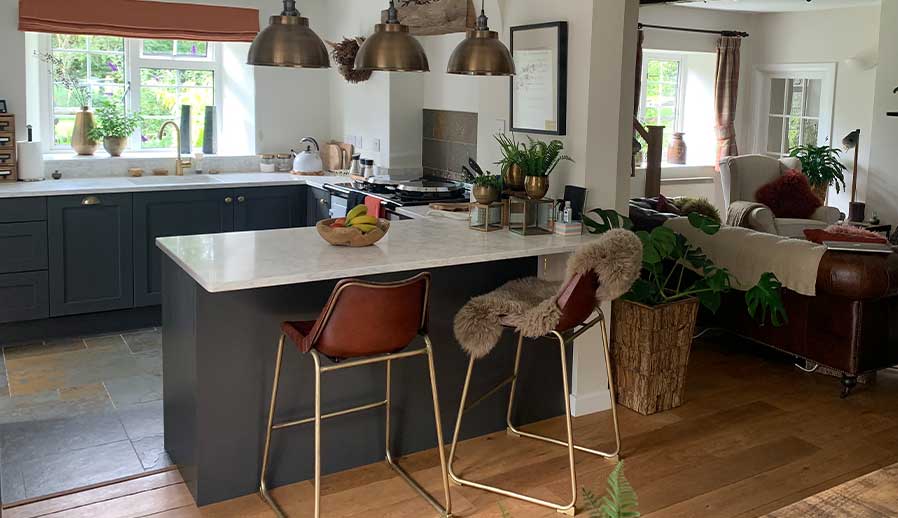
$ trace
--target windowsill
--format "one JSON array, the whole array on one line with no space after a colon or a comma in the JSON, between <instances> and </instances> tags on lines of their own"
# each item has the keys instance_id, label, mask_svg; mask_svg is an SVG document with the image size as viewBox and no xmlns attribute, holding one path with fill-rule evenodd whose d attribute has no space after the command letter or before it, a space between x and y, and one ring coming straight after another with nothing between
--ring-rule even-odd
<instances>
[{"instance_id":1,"label":"windowsill","mask_svg":"<svg viewBox=\"0 0 898 518\"><path fill-rule=\"evenodd\" d=\"M674 169L697 168L713 168L716 166L713 164L700 163L678 164L670 164L665 162L661 164L662 169ZM637 170L645 170L647 165L643 164L638 166L637 165Z\"/></svg>"},{"instance_id":2,"label":"windowsill","mask_svg":"<svg viewBox=\"0 0 898 518\"><path fill-rule=\"evenodd\" d=\"M131 160L166 158L174 158L176 154L176 150L164 150L160 151L149 151L127 152L123 153L121 157L112 157L107 153L99 151L92 155L78 155L71 152L55 152L45 153L42 155L44 161L81 161L104 160L110 159L115 160L122 160L133 159ZM247 158L257 156L253 154L213 154L211 155L204 155L204 158ZM185 155L181 156L189 157L193 157L193 154Z\"/></svg>"}]
</instances>

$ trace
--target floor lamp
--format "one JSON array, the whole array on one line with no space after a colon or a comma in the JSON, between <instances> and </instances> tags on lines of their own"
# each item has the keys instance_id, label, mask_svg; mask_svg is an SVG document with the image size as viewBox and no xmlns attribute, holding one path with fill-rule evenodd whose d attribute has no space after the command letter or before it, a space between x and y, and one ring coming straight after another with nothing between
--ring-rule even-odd
<instances>
[{"instance_id":1,"label":"floor lamp","mask_svg":"<svg viewBox=\"0 0 898 518\"><path fill-rule=\"evenodd\" d=\"M859 142L861 130L857 129L846 136L842 142L846 150L854 150L854 158L851 201L849 207L849 221L854 222L863 222L865 218L865 203L856 201L858 177Z\"/></svg>"}]
</instances>

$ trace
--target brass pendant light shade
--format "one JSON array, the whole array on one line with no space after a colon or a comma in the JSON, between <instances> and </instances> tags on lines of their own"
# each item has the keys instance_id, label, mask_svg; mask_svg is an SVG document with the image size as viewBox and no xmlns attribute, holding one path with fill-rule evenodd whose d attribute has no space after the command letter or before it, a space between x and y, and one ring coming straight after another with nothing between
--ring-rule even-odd
<instances>
[{"instance_id":1,"label":"brass pendant light shade","mask_svg":"<svg viewBox=\"0 0 898 518\"><path fill-rule=\"evenodd\" d=\"M451 74L487 76L510 76L515 74L515 64L513 58L507 46L500 41L498 33L489 29L487 17L483 8L481 14L478 18L476 30L467 31L467 36L456 48L450 58L447 72Z\"/></svg>"},{"instance_id":2,"label":"brass pendant light shade","mask_svg":"<svg viewBox=\"0 0 898 518\"><path fill-rule=\"evenodd\" d=\"M271 16L270 25L259 33L252 44L248 56L248 64L258 66L292 67L299 68L330 68L329 55L324 43L310 27L308 18L301 17L295 6L295 0L284 0L284 12L279 16Z\"/></svg>"},{"instance_id":3,"label":"brass pendant light shade","mask_svg":"<svg viewBox=\"0 0 898 518\"><path fill-rule=\"evenodd\" d=\"M358 70L368 70L406 72L429 72L429 64L425 51L419 42L410 34L408 26L401 24L398 19L398 13L392 0L391 0L386 24L376 24L374 33L366 39L357 54L354 68Z\"/></svg>"}]
</instances>

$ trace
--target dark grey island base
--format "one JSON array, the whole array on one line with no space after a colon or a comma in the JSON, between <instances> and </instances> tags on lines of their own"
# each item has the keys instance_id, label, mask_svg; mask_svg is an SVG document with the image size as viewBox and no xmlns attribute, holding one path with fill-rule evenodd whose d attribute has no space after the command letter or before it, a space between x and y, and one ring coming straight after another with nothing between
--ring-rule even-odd
<instances>
[{"instance_id":1,"label":"dark grey island base","mask_svg":"<svg viewBox=\"0 0 898 518\"><path fill-rule=\"evenodd\" d=\"M258 489L261 455L280 321L315 318L337 281L333 280L219 293L209 293L168 257L163 255L163 323L165 448L179 468L199 506L255 493ZM525 258L432 269L430 334L433 340L444 431L448 442L453 428L468 360L452 336L452 321L457 310L473 296L487 292L512 279L537 273L537 258ZM395 452L405 454L436 447L427 369L411 360L393 365L393 432ZM324 475L384 460L384 413L383 409L327 420L322 427L322 455ZM562 414L563 406L557 348L530 342L523 357L516 422L527 423ZM381 400L384 396L384 365L376 365L323 375L323 413ZM313 426L279 432L273 437L270 485L279 486L312 478L313 463ZM291 348L286 353L276 420L294 419L313 415L312 359ZM471 390L472 398L509 376L513 367L513 337L509 331L492 355L477 365ZM465 419L464 439L504 429L507 398L488 398ZM359 307L357 331L364 334L366 321L377 318L377 308ZM373 280L395 280L416 274L412 271L369 277ZM421 347L421 339L411 347Z\"/></svg>"}]
</instances>

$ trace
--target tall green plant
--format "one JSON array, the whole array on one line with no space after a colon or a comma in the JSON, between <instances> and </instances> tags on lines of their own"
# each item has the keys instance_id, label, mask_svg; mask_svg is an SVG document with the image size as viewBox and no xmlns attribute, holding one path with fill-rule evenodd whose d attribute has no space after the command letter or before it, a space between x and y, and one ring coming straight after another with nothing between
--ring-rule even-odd
<instances>
[{"instance_id":1,"label":"tall green plant","mask_svg":"<svg viewBox=\"0 0 898 518\"><path fill-rule=\"evenodd\" d=\"M815 187L828 187L835 184L837 193L846 187L844 174L847 169L839 159L841 154L841 150L827 146L817 146L810 143L790 149L790 157L798 158L802 166L802 171L808 178L810 184Z\"/></svg>"},{"instance_id":2,"label":"tall green plant","mask_svg":"<svg viewBox=\"0 0 898 518\"><path fill-rule=\"evenodd\" d=\"M89 133L89 138L96 140L101 140L105 137L124 138L128 137L136 131L142 121L142 117L138 114L126 114L123 106L106 101L96 110L96 122L95 126Z\"/></svg>"},{"instance_id":3,"label":"tall green plant","mask_svg":"<svg viewBox=\"0 0 898 518\"><path fill-rule=\"evenodd\" d=\"M569 156L561 154L564 148L564 144L560 140L555 140L548 142L538 141L528 137L529 144L521 144L520 166L525 176L530 176L545 177L550 175L561 161L573 161Z\"/></svg>"},{"instance_id":4,"label":"tall green plant","mask_svg":"<svg viewBox=\"0 0 898 518\"><path fill-rule=\"evenodd\" d=\"M651 306L656 306L695 297L705 307L714 313L719 309L723 295L732 289L732 276L728 270L714 264L701 249L690 244L686 237L664 226L660 226L650 231L635 232L643 244L643 257L642 274L623 299ZM749 314L764 323L769 312L772 324L779 327L788 321L781 295L781 284L773 273L765 273L754 287L746 292L745 299ZM600 234L615 228L632 229L632 221L613 210L596 209L589 213L598 216L600 222L585 215L584 221L591 233ZM720 223L698 213L691 213L688 217L690 225L708 235L714 235L721 229Z\"/></svg>"},{"instance_id":5,"label":"tall green plant","mask_svg":"<svg viewBox=\"0 0 898 518\"><path fill-rule=\"evenodd\" d=\"M495 164L501 166L501 172L504 176L513 165L521 165L522 158L521 151L521 144L518 143L513 134L510 136L500 133L493 136L500 146L502 155L502 159Z\"/></svg>"}]
</instances>

